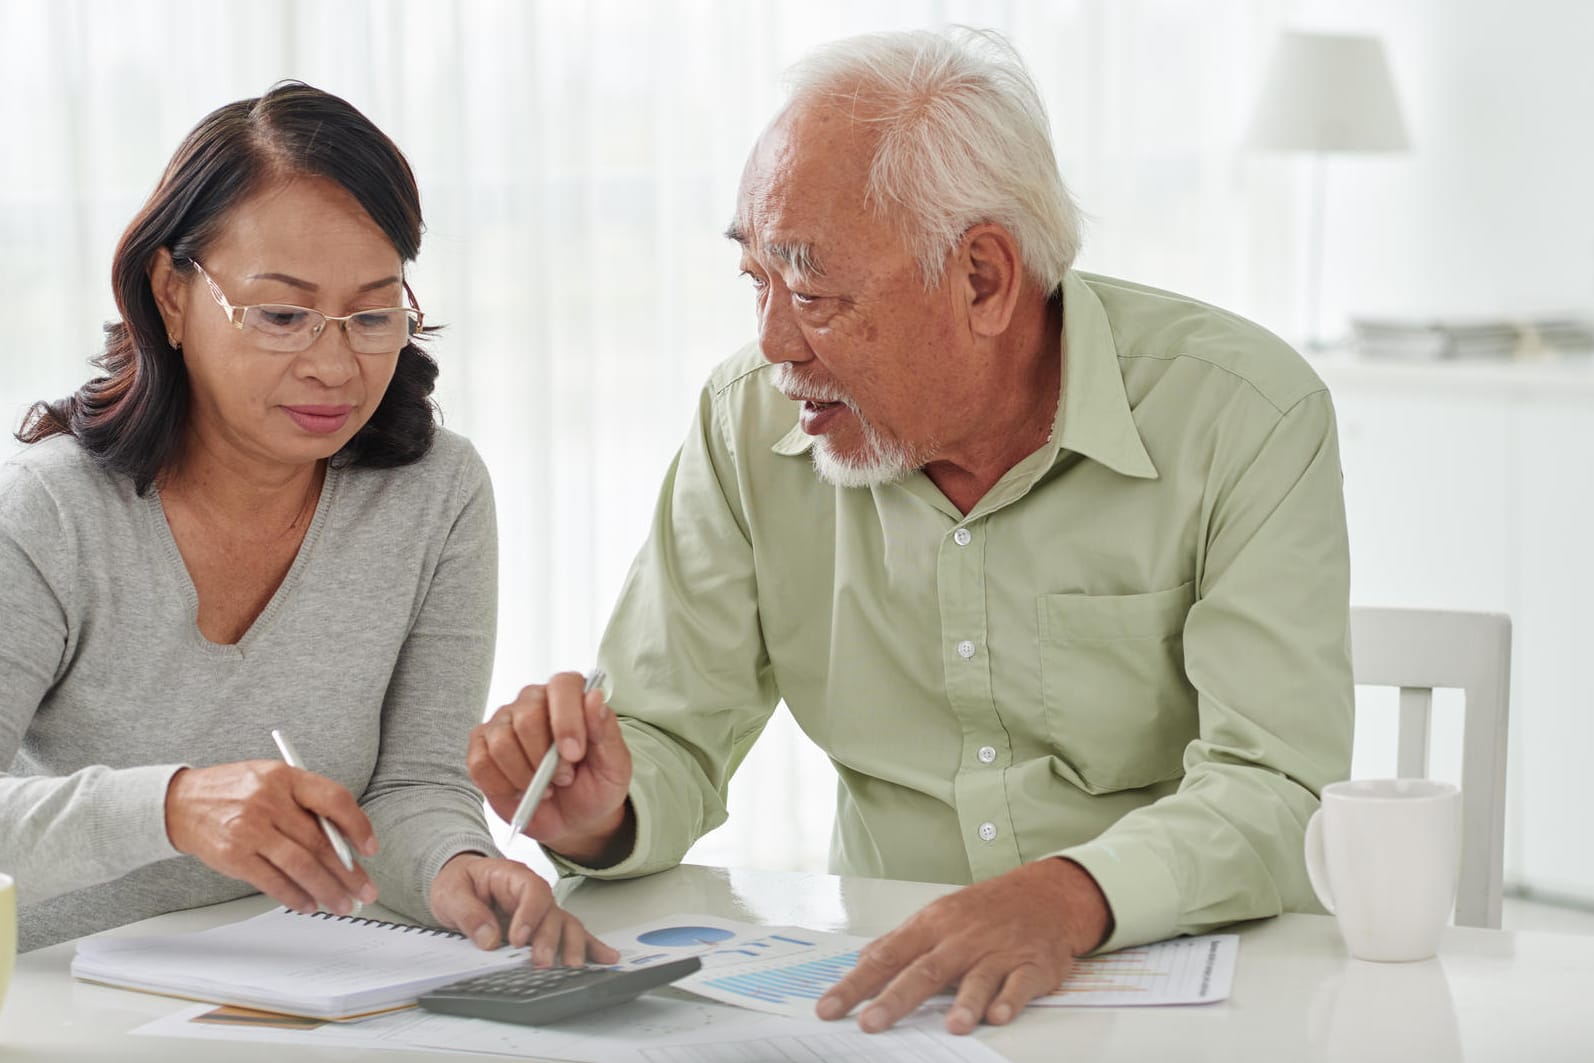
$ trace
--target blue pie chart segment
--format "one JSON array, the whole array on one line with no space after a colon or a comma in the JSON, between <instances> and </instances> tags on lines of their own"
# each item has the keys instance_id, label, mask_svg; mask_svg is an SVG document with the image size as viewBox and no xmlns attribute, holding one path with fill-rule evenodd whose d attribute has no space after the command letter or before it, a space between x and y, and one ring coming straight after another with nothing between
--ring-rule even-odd
<instances>
[{"instance_id":1,"label":"blue pie chart segment","mask_svg":"<svg viewBox=\"0 0 1594 1063\"><path fill-rule=\"evenodd\" d=\"M682 926L661 928L645 932L637 937L640 942L651 946L676 948L698 946L717 943L735 937L734 932L726 929L695 926Z\"/></svg>"}]
</instances>

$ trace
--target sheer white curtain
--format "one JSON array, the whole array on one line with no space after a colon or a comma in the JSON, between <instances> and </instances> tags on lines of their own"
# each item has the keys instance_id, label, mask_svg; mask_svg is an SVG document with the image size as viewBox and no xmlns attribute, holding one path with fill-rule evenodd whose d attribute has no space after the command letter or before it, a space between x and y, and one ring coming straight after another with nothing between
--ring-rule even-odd
<instances>
[{"instance_id":1,"label":"sheer white curtain","mask_svg":"<svg viewBox=\"0 0 1594 1063\"><path fill-rule=\"evenodd\" d=\"M1082 266L1188 292L1278 326L1289 325L1292 197L1281 170L1242 164L1236 148L1283 0L1037 0L858 3L841 0L543 3L478 0L255 0L247 5L201 0L0 0L0 291L7 337L0 349L0 413L11 430L30 400L63 395L82 380L112 306L107 277L113 246L181 136L208 110L292 76L346 96L407 152L421 183L429 230L412 282L430 320L448 325L433 347L443 367L439 397L449 425L474 439L496 480L503 562L495 705L553 670L587 668L608 610L646 527L659 479L687 424L697 390L712 365L751 337L751 295L737 279L733 249L721 238L746 150L779 103L777 71L815 44L850 32L961 23L1003 30L1028 60L1050 109L1062 169L1091 219ZM781 711L732 787L733 820L699 847L697 858L746 865L823 867L834 778Z\"/></svg>"}]
</instances>

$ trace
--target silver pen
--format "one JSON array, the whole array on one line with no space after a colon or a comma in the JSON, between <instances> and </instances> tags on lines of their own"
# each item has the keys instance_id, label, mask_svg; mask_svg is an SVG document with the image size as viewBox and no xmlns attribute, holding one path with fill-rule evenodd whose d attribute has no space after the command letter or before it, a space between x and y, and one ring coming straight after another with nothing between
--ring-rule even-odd
<instances>
[{"instance_id":1,"label":"silver pen","mask_svg":"<svg viewBox=\"0 0 1594 1063\"><path fill-rule=\"evenodd\" d=\"M520 835L534 812L545 792L559 763L557 743L551 743L538 766L512 817L509 836L511 840ZM586 676L583 691L584 696L600 685L606 676L602 668L595 668Z\"/></svg>"},{"instance_id":2,"label":"silver pen","mask_svg":"<svg viewBox=\"0 0 1594 1063\"><path fill-rule=\"evenodd\" d=\"M337 857L346 870L352 871L354 867L351 849L339 830L325 817L318 814L317 818ZM280 730L272 729L271 735L279 750L284 761L291 767L303 769L304 765L286 736Z\"/></svg>"}]
</instances>

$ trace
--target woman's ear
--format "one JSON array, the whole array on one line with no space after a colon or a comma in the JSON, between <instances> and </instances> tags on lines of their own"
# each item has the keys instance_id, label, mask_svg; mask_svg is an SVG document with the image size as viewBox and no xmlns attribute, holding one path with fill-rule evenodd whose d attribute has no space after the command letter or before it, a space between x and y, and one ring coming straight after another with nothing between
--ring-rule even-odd
<instances>
[{"instance_id":1,"label":"woman's ear","mask_svg":"<svg viewBox=\"0 0 1594 1063\"><path fill-rule=\"evenodd\" d=\"M148 268L148 276L153 296L164 323L169 344L174 348L181 348L183 336L184 316L189 280L176 267L172 254L168 248L160 247Z\"/></svg>"},{"instance_id":2,"label":"woman's ear","mask_svg":"<svg viewBox=\"0 0 1594 1063\"><path fill-rule=\"evenodd\" d=\"M971 228L964 236L960 263L967 277L967 309L971 328L978 335L989 337L1000 335L1010 324L1025 278L1022 259L1016 242L1005 227L992 223L982 223Z\"/></svg>"}]
</instances>

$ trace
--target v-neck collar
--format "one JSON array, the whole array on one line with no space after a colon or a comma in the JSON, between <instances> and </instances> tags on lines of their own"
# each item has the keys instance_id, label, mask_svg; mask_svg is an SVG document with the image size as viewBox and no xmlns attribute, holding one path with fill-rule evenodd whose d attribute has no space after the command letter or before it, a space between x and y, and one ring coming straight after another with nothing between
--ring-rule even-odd
<instances>
[{"instance_id":1,"label":"v-neck collar","mask_svg":"<svg viewBox=\"0 0 1594 1063\"><path fill-rule=\"evenodd\" d=\"M153 533L167 559L169 570L186 604L188 617L188 629L193 645L208 655L245 658L252 646L262 638L277 614L283 609L311 556L330 511L343 470L329 460L313 516L292 563L264 608L237 642L231 644L215 643L205 636L198 627L198 597L197 590L168 523L158 487L153 486L145 496L146 510L152 523Z\"/></svg>"}]
</instances>

